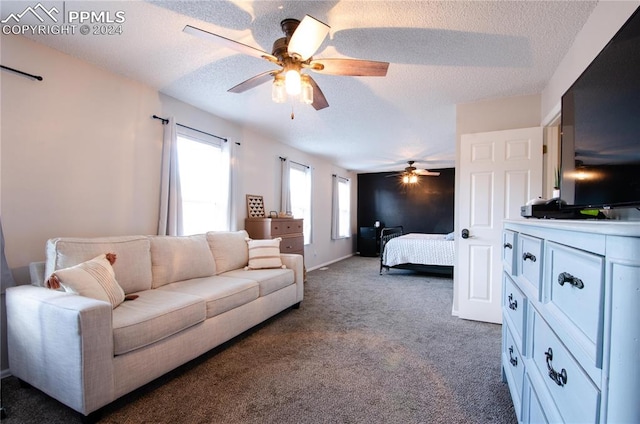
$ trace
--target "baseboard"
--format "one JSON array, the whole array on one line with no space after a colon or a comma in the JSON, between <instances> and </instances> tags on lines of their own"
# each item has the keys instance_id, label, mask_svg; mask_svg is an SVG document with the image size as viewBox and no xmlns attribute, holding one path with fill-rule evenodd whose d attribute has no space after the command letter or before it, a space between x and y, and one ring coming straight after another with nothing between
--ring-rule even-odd
<instances>
[{"instance_id":1,"label":"baseboard","mask_svg":"<svg viewBox=\"0 0 640 424\"><path fill-rule=\"evenodd\" d=\"M6 377L10 377L12 375L9 369L5 369L0 371L0 379L2 379Z\"/></svg>"},{"instance_id":2,"label":"baseboard","mask_svg":"<svg viewBox=\"0 0 640 424\"><path fill-rule=\"evenodd\" d=\"M354 252L350 254L333 260L316 266L307 269L307 271L313 271L318 269L332 264L341 261L350 257L354 256Z\"/></svg>"}]
</instances>

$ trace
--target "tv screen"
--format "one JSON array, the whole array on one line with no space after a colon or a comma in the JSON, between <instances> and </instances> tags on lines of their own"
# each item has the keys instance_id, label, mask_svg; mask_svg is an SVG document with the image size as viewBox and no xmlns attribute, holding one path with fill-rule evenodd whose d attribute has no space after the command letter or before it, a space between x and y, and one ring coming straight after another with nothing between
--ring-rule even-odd
<instances>
[{"instance_id":1,"label":"tv screen","mask_svg":"<svg viewBox=\"0 0 640 424\"><path fill-rule=\"evenodd\" d=\"M640 206L640 9L637 10L570 88L562 97L561 185L560 197L570 206L585 208L605 208Z\"/></svg>"}]
</instances>

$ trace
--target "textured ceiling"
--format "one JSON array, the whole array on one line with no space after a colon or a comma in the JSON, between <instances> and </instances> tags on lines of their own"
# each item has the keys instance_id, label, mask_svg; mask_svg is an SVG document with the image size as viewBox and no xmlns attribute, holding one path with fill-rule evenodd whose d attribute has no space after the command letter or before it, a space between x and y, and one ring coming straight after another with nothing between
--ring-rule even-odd
<instances>
[{"instance_id":1,"label":"textured ceiling","mask_svg":"<svg viewBox=\"0 0 640 424\"><path fill-rule=\"evenodd\" d=\"M595 2L569 1L263 1L143 1L94 2L65 2L78 9L126 11L123 35L115 37L33 36L37 41L110 70L154 87L166 94L310 153L322 156L339 166L359 172L373 172L399 169L411 158L421 167L434 168L453 166L455 154L455 105L489 99L540 93L545 86L595 6ZM257 74L275 68L266 61L221 48L217 44L183 33L182 29L188 24L270 52L273 41L282 36L279 23L284 18L302 19L306 13L332 26L329 35L314 58L344 57L391 62L386 77L349 77L312 74L331 106L319 111L300 103L294 104L295 120L290 119L292 104L273 104L268 83L241 94L227 93L228 89ZM14 3L2 1L3 17L8 9L24 9L24 2Z\"/></svg>"}]
</instances>

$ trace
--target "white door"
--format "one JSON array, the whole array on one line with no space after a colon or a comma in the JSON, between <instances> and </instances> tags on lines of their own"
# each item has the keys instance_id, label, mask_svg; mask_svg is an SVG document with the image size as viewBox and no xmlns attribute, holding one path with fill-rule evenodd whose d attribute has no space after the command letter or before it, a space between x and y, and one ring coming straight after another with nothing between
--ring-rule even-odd
<instances>
[{"instance_id":1,"label":"white door","mask_svg":"<svg viewBox=\"0 0 640 424\"><path fill-rule=\"evenodd\" d=\"M501 323L502 264L501 260L503 219L520 218L520 207L530 199L542 195L542 156L543 132L541 127L462 135L459 156L458 203L456 209L458 226L457 231L456 279L458 298L458 314L460 318L497 323ZM469 233L466 238L463 232Z\"/></svg>"}]
</instances>

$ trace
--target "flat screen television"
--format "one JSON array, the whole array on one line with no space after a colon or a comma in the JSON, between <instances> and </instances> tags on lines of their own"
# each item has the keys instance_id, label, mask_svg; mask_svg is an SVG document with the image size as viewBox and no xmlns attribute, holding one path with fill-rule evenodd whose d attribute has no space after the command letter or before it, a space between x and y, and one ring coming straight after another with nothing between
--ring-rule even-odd
<instances>
[{"instance_id":1,"label":"flat screen television","mask_svg":"<svg viewBox=\"0 0 640 424\"><path fill-rule=\"evenodd\" d=\"M567 204L567 208L582 209L586 208L603 209L640 206L640 7L624 25L562 97L561 104L561 176L560 197Z\"/></svg>"}]
</instances>

